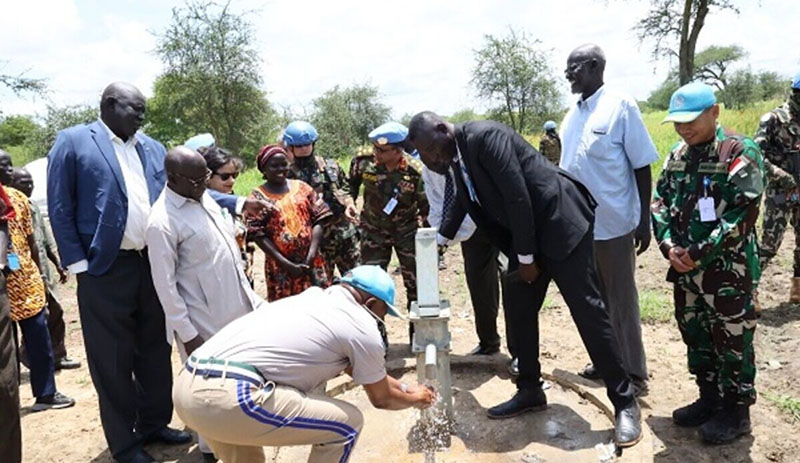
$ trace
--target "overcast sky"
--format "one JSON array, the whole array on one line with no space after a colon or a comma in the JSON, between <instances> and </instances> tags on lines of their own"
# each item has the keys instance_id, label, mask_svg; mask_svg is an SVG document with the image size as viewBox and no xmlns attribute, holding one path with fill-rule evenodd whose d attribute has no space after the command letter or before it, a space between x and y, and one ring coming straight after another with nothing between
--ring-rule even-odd
<instances>
[{"instance_id":1,"label":"overcast sky","mask_svg":"<svg viewBox=\"0 0 800 463\"><path fill-rule=\"evenodd\" d=\"M482 45L484 34L505 34L510 26L542 41L542 46L550 51L553 70L560 80L568 52L582 43L596 42L607 54L606 84L625 90L641 100L664 79L668 64L651 61L649 44L640 45L631 29L647 10L649 0L565 0L459 1L411 0L403 2L367 1L233 0L234 11L253 11L247 17L255 26L265 88L272 103L299 113L309 109L311 100L333 86L367 82L380 88L383 102L392 107L395 118L429 108L446 115L463 108L485 109L487 105L476 98L469 84L474 50ZM104 0L4 0L0 22L0 74L14 74L27 70L29 76L48 78L49 101L59 105L84 103L95 104L105 84L120 79L135 83L148 97L152 92L152 82L163 69L154 51L157 33L164 30L170 20L172 8L184 2L169 0L108 1ZM702 32L698 49L711 44L740 44L750 53L744 64L789 76L800 70L800 39L792 35L800 23L800 2L793 0L740 0L741 14L711 13ZM19 98L0 89L0 109L6 114L22 113L43 114L48 101L30 97Z\"/></svg>"}]
</instances>

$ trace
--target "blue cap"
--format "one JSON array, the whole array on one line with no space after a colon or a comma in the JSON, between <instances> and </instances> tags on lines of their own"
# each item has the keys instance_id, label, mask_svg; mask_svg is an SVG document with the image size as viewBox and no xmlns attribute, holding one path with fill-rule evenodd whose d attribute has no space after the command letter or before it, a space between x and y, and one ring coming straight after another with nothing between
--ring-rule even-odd
<instances>
[{"instance_id":1,"label":"blue cap","mask_svg":"<svg viewBox=\"0 0 800 463\"><path fill-rule=\"evenodd\" d=\"M555 130L557 127L556 123L554 121L550 120L549 120L545 122L544 127L543 127L545 131L551 130Z\"/></svg>"},{"instance_id":2,"label":"blue cap","mask_svg":"<svg viewBox=\"0 0 800 463\"><path fill-rule=\"evenodd\" d=\"M794 77L793 79L792 86L793 89L800 89L800 72L798 72Z\"/></svg>"},{"instance_id":3,"label":"blue cap","mask_svg":"<svg viewBox=\"0 0 800 463\"><path fill-rule=\"evenodd\" d=\"M283 134L283 142L289 146L300 146L312 144L317 140L318 136L316 129L313 125L305 121L294 121L287 126Z\"/></svg>"},{"instance_id":4,"label":"blue cap","mask_svg":"<svg viewBox=\"0 0 800 463\"><path fill-rule=\"evenodd\" d=\"M681 87L673 93L671 99L667 116L661 123L670 122L685 123L692 122L707 109L716 104L716 98L712 87L706 84L698 82L692 82Z\"/></svg>"},{"instance_id":5,"label":"blue cap","mask_svg":"<svg viewBox=\"0 0 800 463\"><path fill-rule=\"evenodd\" d=\"M345 274L341 281L368 293L384 302L387 306L389 315L404 319L407 318L394 308L395 286L394 282L387 272L380 267L375 265L361 265L353 269Z\"/></svg>"},{"instance_id":6,"label":"blue cap","mask_svg":"<svg viewBox=\"0 0 800 463\"><path fill-rule=\"evenodd\" d=\"M408 128L397 122L387 122L370 132L368 136L371 142L379 145L394 144L400 143L405 140L408 134Z\"/></svg>"},{"instance_id":7,"label":"blue cap","mask_svg":"<svg viewBox=\"0 0 800 463\"><path fill-rule=\"evenodd\" d=\"M203 133L194 136L188 139L183 145L196 151L196 150L202 147L209 147L215 145L215 138L209 133Z\"/></svg>"}]
</instances>

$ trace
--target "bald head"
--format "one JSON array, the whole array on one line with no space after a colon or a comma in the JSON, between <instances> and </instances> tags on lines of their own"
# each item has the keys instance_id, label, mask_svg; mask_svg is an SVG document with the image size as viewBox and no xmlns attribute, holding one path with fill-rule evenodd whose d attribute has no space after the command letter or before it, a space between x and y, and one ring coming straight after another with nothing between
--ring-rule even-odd
<instances>
[{"instance_id":1,"label":"bald head","mask_svg":"<svg viewBox=\"0 0 800 463\"><path fill-rule=\"evenodd\" d=\"M12 187L24 193L27 197L31 196L34 186L32 176L28 170L24 168L13 168L13 180Z\"/></svg>"},{"instance_id":2,"label":"bald head","mask_svg":"<svg viewBox=\"0 0 800 463\"><path fill-rule=\"evenodd\" d=\"M456 154L455 130L454 126L435 113L429 111L425 111L414 115L409 124L409 139L419 152L420 158L427 167L434 172L441 174L446 174L452 161Z\"/></svg>"},{"instance_id":3,"label":"bald head","mask_svg":"<svg viewBox=\"0 0 800 463\"><path fill-rule=\"evenodd\" d=\"M145 111L145 99L141 92L133 85L125 82L114 82L105 88L101 97L100 109L102 121L121 139L127 141L129 137L133 136L143 123Z\"/></svg>"},{"instance_id":4,"label":"bald head","mask_svg":"<svg viewBox=\"0 0 800 463\"><path fill-rule=\"evenodd\" d=\"M605 55L601 48L594 44L585 44L578 47L571 52L568 58L565 73L567 79L571 85L573 93L580 93L584 99L590 96L603 85L603 77L606 61Z\"/></svg>"},{"instance_id":5,"label":"bald head","mask_svg":"<svg viewBox=\"0 0 800 463\"><path fill-rule=\"evenodd\" d=\"M205 191L208 171L204 158L199 154L190 148L183 146L179 146L169 150L165 158L165 167L167 174L169 188L179 195L199 201Z\"/></svg>"}]
</instances>

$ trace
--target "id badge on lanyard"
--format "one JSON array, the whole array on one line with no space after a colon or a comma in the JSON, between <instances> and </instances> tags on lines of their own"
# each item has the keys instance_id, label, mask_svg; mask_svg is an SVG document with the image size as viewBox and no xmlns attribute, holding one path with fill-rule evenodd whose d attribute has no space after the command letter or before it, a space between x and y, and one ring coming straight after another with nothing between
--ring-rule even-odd
<instances>
[{"instance_id":1,"label":"id badge on lanyard","mask_svg":"<svg viewBox=\"0 0 800 463\"><path fill-rule=\"evenodd\" d=\"M398 204L398 199L399 191L396 186L394 189L394 195L387 203L383 208L383 212L387 215L391 215L394 210Z\"/></svg>"},{"instance_id":2,"label":"id badge on lanyard","mask_svg":"<svg viewBox=\"0 0 800 463\"><path fill-rule=\"evenodd\" d=\"M704 189L704 196L698 200L698 204L701 222L712 222L717 220L715 206L715 202L713 197L708 196L708 192L711 182L708 177L704 177L703 183Z\"/></svg>"}]
</instances>

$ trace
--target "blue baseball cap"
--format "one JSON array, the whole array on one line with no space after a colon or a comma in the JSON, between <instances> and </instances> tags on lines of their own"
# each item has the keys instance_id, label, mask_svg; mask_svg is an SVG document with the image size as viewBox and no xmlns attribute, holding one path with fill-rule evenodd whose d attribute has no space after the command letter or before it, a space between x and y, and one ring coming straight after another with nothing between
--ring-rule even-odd
<instances>
[{"instance_id":1,"label":"blue baseball cap","mask_svg":"<svg viewBox=\"0 0 800 463\"><path fill-rule=\"evenodd\" d=\"M394 305L395 291L396 291L394 282L387 272L380 267L375 265L363 265L354 268L345 274L341 281L368 293L384 302L387 306L388 310L388 314L403 319L407 318L398 311Z\"/></svg>"},{"instance_id":2,"label":"blue baseball cap","mask_svg":"<svg viewBox=\"0 0 800 463\"><path fill-rule=\"evenodd\" d=\"M394 144L400 143L405 140L408 134L408 128L397 122L387 122L378 127L370 132L368 136L371 142L379 145Z\"/></svg>"},{"instance_id":3,"label":"blue baseball cap","mask_svg":"<svg viewBox=\"0 0 800 463\"><path fill-rule=\"evenodd\" d=\"M661 123L671 122L684 123L692 122L707 109L713 106L717 101L712 87L706 84L698 82L692 82L681 87L673 93L671 99L667 116Z\"/></svg>"},{"instance_id":4,"label":"blue baseball cap","mask_svg":"<svg viewBox=\"0 0 800 463\"><path fill-rule=\"evenodd\" d=\"M196 151L198 149L202 147L209 147L215 145L215 138L209 133L203 133L194 136L188 139L183 145Z\"/></svg>"},{"instance_id":5,"label":"blue baseball cap","mask_svg":"<svg viewBox=\"0 0 800 463\"><path fill-rule=\"evenodd\" d=\"M800 89L800 72L798 72L794 77L793 79L792 86L793 89Z\"/></svg>"}]
</instances>

